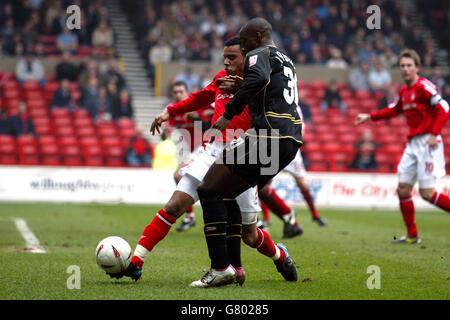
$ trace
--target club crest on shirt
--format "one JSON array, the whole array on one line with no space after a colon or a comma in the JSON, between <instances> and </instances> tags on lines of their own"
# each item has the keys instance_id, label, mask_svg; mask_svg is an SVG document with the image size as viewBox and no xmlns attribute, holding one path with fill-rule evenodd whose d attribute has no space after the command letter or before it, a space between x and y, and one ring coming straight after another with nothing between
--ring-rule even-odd
<instances>
[{"instance_id":1,"label":"club crest on shirt","mask_svg":"<svg viewBox=\"0 0 450 320\"><path fill-rule=\"evenodd\" d=\"M256 64L258 56L256 55L252 55L254 56L250 56L249 59L249 67L250 67Z\"/></svg>"}]
</instances>

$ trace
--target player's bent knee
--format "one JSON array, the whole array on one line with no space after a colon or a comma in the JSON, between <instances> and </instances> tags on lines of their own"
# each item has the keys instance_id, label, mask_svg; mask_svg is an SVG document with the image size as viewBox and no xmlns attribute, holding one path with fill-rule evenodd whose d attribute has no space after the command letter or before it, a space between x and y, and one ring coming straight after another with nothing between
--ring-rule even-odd
<instances>
[{"instance_id":1,"label":"player's bent knee","mask_svg":"<svg viewBox=\"0 0 450 320\"><path fill-rule=\"evenodd\" d=\"M419 193L422 198L423 199L429 202L431 202L433 196L435 191L434 189L419 189Z\"/></svg>"},{"instance_id":2,"label":"player's bent knee","mask_svg":"<svg viewBox=\"0 0 450 320\"><path fill-rule=\"evenodd\" d=\"M245 244L249 246L254 248L256 246L258 238L258 232L256 226L256 222L253 224L245 224L243 219L242 234L242 239Z\"/></svg>"},{"instance_id":3,"label":"player's bent knee","mask_svg":"<svg viewBox=\"0 0 450 320\"><path fill-rule=\"evenodd\" d=\"M408 184L406 184L400 183L397 188L397 192L398 196L403 197L409 196L411 194L412 190L412 186Z\"/></svg>"}]
</instances>

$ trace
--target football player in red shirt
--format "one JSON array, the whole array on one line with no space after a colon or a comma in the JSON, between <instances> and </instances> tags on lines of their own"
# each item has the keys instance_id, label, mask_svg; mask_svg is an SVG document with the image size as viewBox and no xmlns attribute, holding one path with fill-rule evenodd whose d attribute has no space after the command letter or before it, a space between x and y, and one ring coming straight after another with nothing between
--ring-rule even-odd
<instances>
[{"instance_id":1,"label":"football player in red shirt","mask_svg":"<svg viewBox=\"0 0 450 320\"><path fill-rule=\"evenodd\" d=\"M356 126L370 120L375 121L389 118L404 114L409 127L408 142L398 166L398 187L397 191L404 222L407 228L407 235L398 239L394 239L393 243L403 243L412 244L422 242L419 237L415 220L415 209L411 194L414 184L418 181L420 194L423 199L448 212L450 211L450 198L445 194L438 192L435 188L436 180L446 175L443 142L440 133L449 116L449 105L440 95L435 86L428 80L419 75L420 57L414 50L406 49L400 53L398 61L400 72L405 84L400 88L398 100L384 109L369 114L365 113L357 115L355 122Z\"/></svg>"},{"instance_id":2,"label":"football player in red shirt","mask_svg":"<svg viewBox=\"0 0 450 320\"><path fill-rule=\"evenodd\" d=\"M168 124L163 130L183 129L178 131L183 139L189 145L191 154L203 141L197 141L193 138L199 136L195 131L200 129L194 127L194 120L205 120L213 115L213 110L210 104L208 104L198 110L174 116L169 119ZM165 110L182 101L188 98L189 96L188 88L186 83L182 81L177 81L170 85L171 91L171 95L174 101L166 106ZM184 216L180 225L175 229L178 231L185 231L196 225L195 213L192 206L190 206ZM191 156L186 159L182 162L174 173L174 179L177 185L181 178L178 170L188 165L191 160Z\"/></svg>"}]
</instances>

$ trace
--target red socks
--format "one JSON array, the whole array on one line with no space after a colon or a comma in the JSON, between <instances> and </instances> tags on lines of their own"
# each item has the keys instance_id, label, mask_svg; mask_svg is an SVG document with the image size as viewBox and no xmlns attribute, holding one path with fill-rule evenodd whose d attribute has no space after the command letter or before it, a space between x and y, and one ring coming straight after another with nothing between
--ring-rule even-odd
<instances>
[{"instance_id":1,"label":"red socks","mask_svg":"<svg viewBox=\"0 0 450 320\"><path fill-rule=\"evenodd\" d=\"M270 196L272 201L267 203L266 201L266 203L270 210L274 213L279 217L281 218L285 215L290 213L292 211L289 207L281 197L279 197L275 190L268 186L268 190L269 196Z\"/></svg>"},{"instance_id":2,"label":"red socks","mask_svg":"<svg viewBox=\"0 0 450 320\"><path fill-rule=\"evenodd\" d=\"M264 219L264 220L268 221L270 220L269 209L268 207L264 202L260 201L260 204Z\"/></svg>"},{"instance_id":3,"label":"red socks","mask_svg":"<svg viewBox=\"0 0 450 320\"><path fill-rule=\"evenodd\" d=\"M450 212L450 198L446 195L442 193L438 193L437 190L433 195L430 201L432 204L448 212Z\"/></svg>"},{"instance_id":4,"label":"red socks","mask_svg":"<svg viewBox=\"0 0 450 320\"><path fill-rule=\"evenodd\" d=\"M275 264L279 264L283 261L284 257L284 251L280 250L273 242L267 232L258 228L257 227L258 235L258 239L255 246L253 247L255 248L262 254L274 260Z\"/></svg>"},{"instance_id":5,"label":"red socks","mask_svg":"<svg viewBox=\"0 0 450 320\"><path fill-rule=\"evenodd\" d=\"M400 203L400 208L402 213L403 219L407 228L407 232L408 236L412 237L416 237L418 236L417 227L415 221L415 212L414 203L412 199L411 195L404 197L399 197Z\"/></svg>"},{"instance_id":6,"label":"red socks","mask_svg":"<svg viewBox=\"0 0 450 320\"><path fill-rule=\"evenodd\" d=\"M144 264L145 259L152 250L155 245L165 238L169 231L171 227L176 220L170 216L162 209L156 214L156 216L152 221L145 229L138 243L131 261L136 266L140 267Z\"/></svg>"},{"instance_id":7,"label":"red socks","mask_svg":"<svg viewBox=\"0 0 450 320\"><path fill-rule=\"evenodd\" d=\"M303 191L303 190L301 191L304 199L311 211L313 218L317 218L319 217L319 213L317 211L315 207L314 202L309 191Z\"/></svg>"}]
</instances>

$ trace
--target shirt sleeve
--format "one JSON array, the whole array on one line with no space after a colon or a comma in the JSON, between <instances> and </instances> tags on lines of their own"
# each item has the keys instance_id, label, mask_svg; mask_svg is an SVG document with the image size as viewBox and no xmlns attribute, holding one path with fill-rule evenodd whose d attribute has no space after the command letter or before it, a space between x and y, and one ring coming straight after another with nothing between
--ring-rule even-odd
<instances>
[{"instance_id":1,"label":"shirt sleeve","mask_svg":"<svg viewBox=\"0 0 450 320\"><path fill-rule=\"evenodd\" d=\"M225 108L224 117L230 121L235 115L241 114L250 101L262 90L270 83L271 66L269 56L269 48L267 47L252 55L247 55L244 67L244 80L241 87L230 101L226 104Z\"/></svg>"},{"instance_id":2,"label":"shirt sleeve","mask_svg":"<svg viewBox=\"0 0 450 320\"><path fill-rule=\"evenodd\" d=\"M435 120L431 129L431 133L435 135L439 135L447 121L449 116L449 106L447 101L443 99L435 87L428 84L424 82L423 90L423 94L425 101L431 105L434 109L435 113Z\"/></svg>"},{"instance_id":3,"label":"shirt sleeve","mask_svg":"<svg viewBox=\"0 0 450 320\"><path fill-rule=\"evenodd\" d=\"M383 119L386 119L391 118L397 116L403 112L401 99L400 98L395 102L391 103L388 107L381 110L375 112L371 112L370 115L371 120L376 121Z\"/></svg>"}]
</instances>

